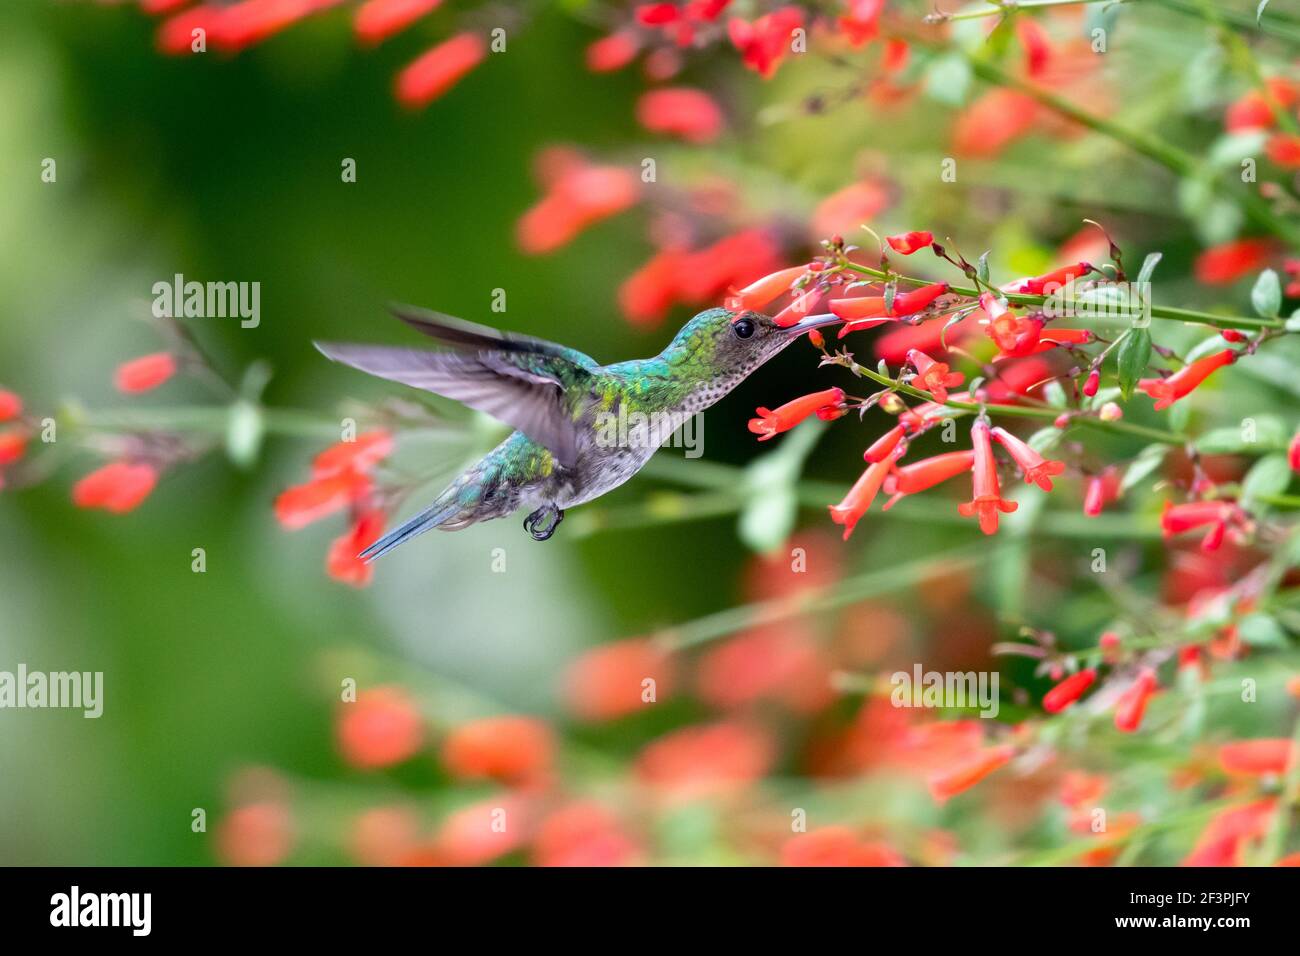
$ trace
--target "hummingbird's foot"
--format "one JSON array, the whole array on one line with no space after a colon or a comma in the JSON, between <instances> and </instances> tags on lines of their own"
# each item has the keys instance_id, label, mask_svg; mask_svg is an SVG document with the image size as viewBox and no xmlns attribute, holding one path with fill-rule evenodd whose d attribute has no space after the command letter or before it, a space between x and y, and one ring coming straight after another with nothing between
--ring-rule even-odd
<instances>
[{"instance_id":1,"label":"hummingbird's foot","mask_svg":"<svg viewBox=\"0 0 1300 956\"><path fill-rule=\"evenodd\" d=\"M564 511L552 504L537 509L524 519L524 527L535 541L544 541L551 537L564 517Z\"/></svg>"}]
</instances>

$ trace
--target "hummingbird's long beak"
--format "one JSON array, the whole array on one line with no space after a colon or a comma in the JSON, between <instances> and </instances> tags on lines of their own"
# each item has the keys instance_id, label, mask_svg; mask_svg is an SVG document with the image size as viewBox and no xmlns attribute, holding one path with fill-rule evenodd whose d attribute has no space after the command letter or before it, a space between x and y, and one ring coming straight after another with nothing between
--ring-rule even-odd
<instances>
[{"instance_id":1,"label":"hummingbird's long beak","mask_svg":"<svg viewBox=\"0 0 1300 956\"><path fill-rule=\"evenodd\" d=\"M833 314L826 313L807 316L796 323L788 327L784 330L791 335L798 335L814 329L842 322L841 318Z\"/></svg>"}]
</instances>

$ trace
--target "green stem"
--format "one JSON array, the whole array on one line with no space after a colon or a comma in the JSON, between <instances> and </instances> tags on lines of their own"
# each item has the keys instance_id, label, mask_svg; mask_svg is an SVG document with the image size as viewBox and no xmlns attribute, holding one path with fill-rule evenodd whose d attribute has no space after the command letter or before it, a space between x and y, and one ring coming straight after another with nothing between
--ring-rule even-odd
<instances>
[{"instance_id":1,"label":"green stem","mask_svg":"<svg viewBox=\"0 0 1300 956\"><path fill-rule=\"evenodd\" d=\"M1151 304L1150 309L1151 317L1163 319L1211 325L1215 327L1254 330L1266 328L1285 328L1285 320L1234 316L1222 316L1188 309ZM931 284L932 280L903 276L861 264L848 262L844 264L844 268L881 280L894 280L918 287ZM1036 294L1000 292L1009 303L1020 305L1044 305L1051 297ZM971 298L978 298L980 291L974 287L949 284L949 290L955 294ZM1094 307L1093 303L1071 301L1058 303L1064 306ZM1059 302L1053 298L1054 305Z\"/></svg>"},{"instance_id":2,"label":"green stem","mask_svg":"<svg viewBox=\"0 0 1300 956\"><path fill-rule=\"evenodd\" d=\"M970 10L963 10L956 13L933 13L925 18L926 22L935 23L964 20L970 20L1010 14L1019 11L1029 11L1037 9L1064 6L1083 5L1102 2L1112 2L1112 0L1006 0L985 8ZM1133 0L1114 0L1114 2L1133 2Z\"/></svg>"},{"instance_id":3,"label":"green stem","mask_svg":"<svg viewBox=\"0 0 1300 956\"><path fill-rule=\"evenodd\" d=\"M1172 445L1184 445L1189 441L1188 437L1181 434L1120 421L1106 421L1086 415L1071 416L1071 422L1083 424L1096 429L1117 434L1123 434ZM975 413L1054 420L1063 412L1058 409L1013 405L948 401L940 404L944 407ZM861 365L853 361L850 370L856 374L870 379L901 393L926 402L935 402L932 395Z\"/></svg>"}]
</instances>

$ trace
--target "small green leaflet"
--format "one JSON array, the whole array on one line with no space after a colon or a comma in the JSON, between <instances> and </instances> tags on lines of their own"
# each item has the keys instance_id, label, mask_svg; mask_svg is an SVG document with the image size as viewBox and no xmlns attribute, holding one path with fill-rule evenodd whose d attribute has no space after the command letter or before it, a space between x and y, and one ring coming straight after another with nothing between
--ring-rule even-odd
<instances>
[{"instance_id":1,"label":"small green leaflet","mask_svg":"<svg viewBox=\"0 0 1300 956\"><path fill-rule=\"evenodd\" d=\"M1156 267L1162 259L1162 253L1158 252L1152 252L1146 256L1136 279L1137 283L1144 283L1149 282Z\"/></svg>"},{"instance_id":2,"label":"small green leaflet","mask_svg":"<svg viewBox=\"0 0 1300 956\"><path fill-rule=\"evenodd\" d=\"M1118 348L1118 360L1119 382L1122 395L1126 400L1131 396L1133 389L1147 367L1152 350L1149 330L1144 327L1135 327L1127 331Z\"/></svg>"},{"instance_id":3,"label":"small green leaflet","mask_svg":"<svg viewBox=\"0 0 1300 956\"><path fill-rule=\"evenodd\" d=\"M1270 496L1283 492L1289 484L1291 473L1287 456L1279 453L1265 456L1254 464L1243 480L1241 490L1240 501L1243 507L1250 508L1256 504L1256 499L1262 496Z\"/></svg>"},{"instance_id":4,"label":"small green leaflet","mask_svg":"<svg viewBox=\"0 0 1300 956\"><path fill-rule=\"evenodd\" d=\"M1260 0L1260 1L1257 7L1256 16L1257 25L1261 24L1263 14L1270 1L1271 0Z\"/></svg>"},{"instance_id":5,"label":"small green leaflet","mask_svg":"<svg viewBox=\"0 0 1300 956\"><path fill-rule=\"evenodd\" d=\"M1282 300L1282 293L1280 281L1277 272L1271 269L1266 269L1259 276L1251 292L1251 302L1257 314L1264 318L1276 318L1280 311Z\"/></svg>"},{"instance_id":6,"label":"small green leaflet","mask_svg":"<svg viewBox=\"0 0 1300 956\"><path fill-rule=\"evenodd\" d=\"M1169 447L1163 444L1152 444L1143 449L1127 469L1121 482L1120 494L1123 495L1153 473L1162 463Z\"/></svg>"}]
</instances>

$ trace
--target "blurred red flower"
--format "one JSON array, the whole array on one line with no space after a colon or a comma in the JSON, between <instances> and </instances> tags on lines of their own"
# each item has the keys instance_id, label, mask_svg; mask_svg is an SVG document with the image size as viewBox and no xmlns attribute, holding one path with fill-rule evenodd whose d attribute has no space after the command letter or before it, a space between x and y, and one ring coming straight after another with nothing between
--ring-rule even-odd
<instances>
[{"instance_id":1,"label":"blurred red flower","mask_svg":"<svg viewBox=\"0 0 1300 956\"><path fill-rule=\"evenodd\" d=\"M358 514L349 530L332 542L326 557L326 571L331 578L356 587L364 587L372 581L374 566L358 556L378 539L383 531L386 517L382 511L366 508Z\"/></svg>"},{"instance_id":2,"label":"blurred red flower","mask_svg":"<svg viewBox=\"0 0 1300 956\"><path fill-rule=\"evenodd\" d=\"M156 388L170 379L177 371L177 364L174 356L166 352L161 352L140 357L117 366L114 377L115 388L125 393L140 393Z\"/></svg>"},{"instance_id":3,"label":"blurred red flower","mask_svg":"<svg viewBox=\"0 0 1300 956\"><path fill-rule=\"evenodd\" d=\"M21 414L23 409L23 403L21 399L16 393L0 388L0 422L11 420Z\"/></svg>"},{"instance_id":4,"label":"blurred red flower","mask_svg":"<svg viewBox=\"0 0 1300 956\"><path fill-rule=\"evenodd\" d=\"M336 726L337 742L343 758L349 765L362 769L375 769L399 763L414 755L422 745L424 735L423 720L415 703L403 689L395 686L382 686L359 692L355 702L341 704Z\"/></svg>"},{"instance_id":5,"label":"blurred red flower","mask_svg":"<svg viewBox=\"0 0 1300 956\"><path fill-rule=\"evenodd\" d=\"M450 89L485 58L487 50L483 39L475 33L459 34L433 47L402 70L396 81L396 97L404 106L414 109L424 107Z\"/></svg>"},{"instance_id":6,"label":"blurred red flower","mask_svg":"<svg viewBox=\"0 0 1300 956\"><path fill-rule=\"evenodd\" d=\"M763 778L775 757L775 747L768 734L748 724L730 721L722 722L687 727L670 733L649 744L636 759L636 772L641 781L673 800L689 801L704 798L729 796Z\"/></svg>"},{"instance_id":7,"label":"blurred red flower","mask_svg":"<svg viewBox=\"0 0 1300 956\"><path fill-rule=\"evenodd\" d=\"M1244 276L1264 269L1275 250L1274 240L1263 238L1246 238L1223 243L1205 250L1198 255L1194 264L1194 273L1199 282L1210 285L1229 284Z\"/></svg>"},{"instance_id":8,"label":"blurred red flower","mask_svg":"<svg viewBox=\"0 0 1300 956\"><path fill-rule=\"evenodd\" d=\"M906 866L906 861L886 843L861 840L851 828L842 826L828 826L792 836L781 846L780 865L795 867L887 867Z\"/></svg>"},{"instance_id":9,"label":"blurred red flower","mask_svg":"<svg viewBox=\"0 0 1300 956\"><path fill-rule=\"evenodd\" d=\"M158 471L152 464L117 461L104 466L83 477L73 486L72 499L75 506L90 509L98 508L114 513L123 513L131 511L143 502L153 490L158 480Z\"/></svg>"},{"instance_id":10,"label":"blurred red flower","mask_svg":"<svg viewBox=\"0 0 1300 956\"><path fill-rule=\"evenodd\" d=\"M700 144L713 141L721 134L724 124L722 111L710 95L699 89L681 87L646 91L638 100L636 112L638 122L649 131L675 136L688 142Z\"/></svg>"},{"instance_id":11,"label":"blurred red flower","mask_svg":"<svg viewBox=\"0 0 1300 956\"><path fill-rule=\"evenodd\" d=\"M492 779L509 784L536 783L545 778L551 770L555 747L554 737L550 728L538 718L522 716L499 716L472 721L458 726L449 732L442 746L442 761L453 777L466 780Z\"/></svg>"},{"instance_id":12,"label":"blurred red flower","mask_svg":"<svg viewBox=\"0 0 1300 956\"><path fill-rule=\"evenodd\" d=\"M263 867L277 865L289 855L294 843L293 820L289 808L280 802L264 801L235 808L218 821L214 835L216 856L223 864L231 866Z\"/></svg>"},{"instance_id":13,"label":"blurred red flower","mask_svg":"<svg viewBox=\"0 0 1300 956\"><path fill-rule=\"evenodd\" d=\"M296 530L322 518L362 501L368 496L373 486L372 478L350 468L289 488L275 499L274 509L277 520L287 529Z\"/></svg>"},{"instance_id":14,"label":"blurred red flower","mask_svg":"<svg viewBox=\"0 0 1300 956\"><path fill-rule=\"evenodd\" d=\"M393 866L398 864L417 848L420 825L416 814L406 807L394 806L381 806L366 810L354 819L349 839L350 854L363 866Z\"/></svg>"},{"instance_id":15,"label":"blurred red flower","mask_svg":"<svg viewBox=\"0 0 1300 956\"><path fill-rule=\"evenodd\" d=\"M363 43L376 44L404 30L413 23L436 9L443 0L368 0L357 9L354 20L354 29L357 36Z\"/></svg>"},{"instance_id":16,"label":"blurred red flower","mask_svg":"<svg viewBox=\"0 0 1300 956\"><path fill-rule=\"evenodd\" d=\"M660 701L671 692L676 675L672 658L651 640L638 638L612 642L585 652L570 665L563 680L563 703L570 712L581 719L595 721L611 720L640 710L646 706L647 681L653 681L654 701Z\"/></svg>"},{"instance_id":17,"label":"blurred red flower","mask_svg":"<svg viewBox=\"0 0 1300 956\"><path fill-rule=\"evenodd\" d=\"M569 804L549 814L539 825L532 845L533 861L539 867L562 867L624 866L635 864L641 856L641 850L637 843L623 831L614 815L604 806L593 801L582 801Z\"/></svg>"}]
</instances>

